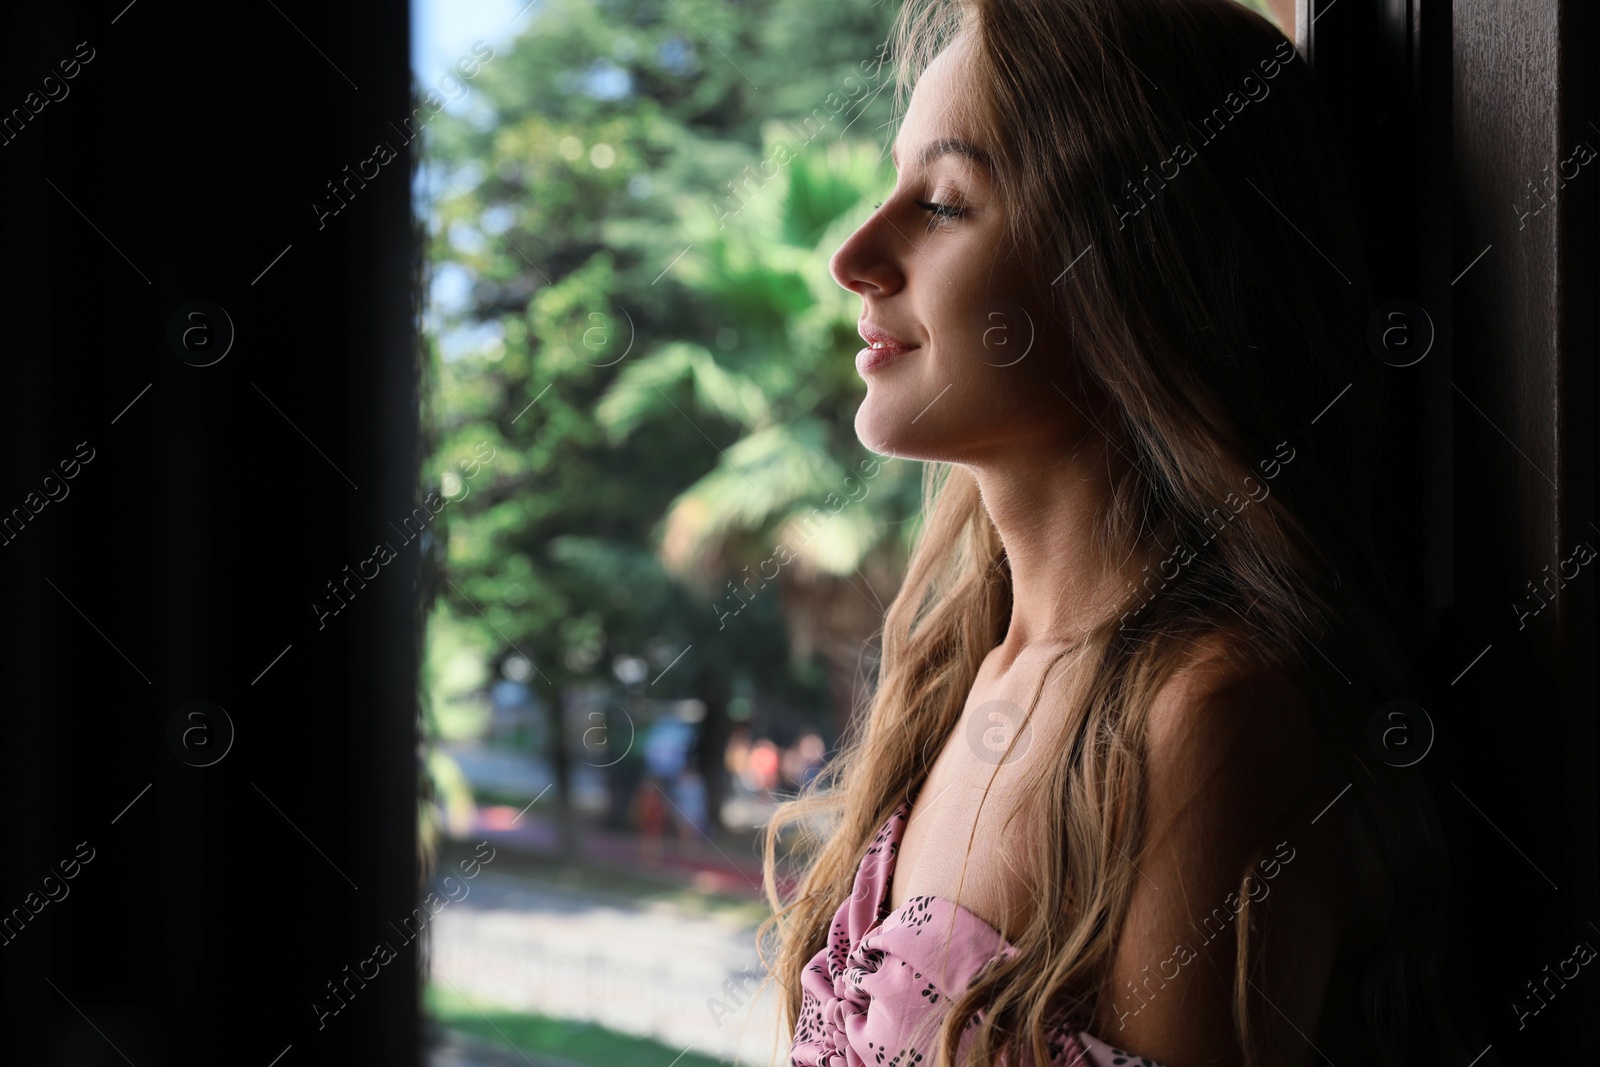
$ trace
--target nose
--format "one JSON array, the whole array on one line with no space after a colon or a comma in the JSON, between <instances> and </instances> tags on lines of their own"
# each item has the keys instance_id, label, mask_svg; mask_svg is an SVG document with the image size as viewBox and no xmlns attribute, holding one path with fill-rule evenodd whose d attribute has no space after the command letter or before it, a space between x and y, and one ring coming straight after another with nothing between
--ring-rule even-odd
<instances>
[{"instance_id":1,"label":"nose","mask_svg":"<svg viewBox=\"0 0 1600 1067\"><path fill-rule=\"evenodd\" d=\"M883 215L880 206L836 249L829 262L830 273L840 286L859 295L882 297L891 295L904 285L904 275L895 259L893 244L896 234Z\"/></svg>"}]
</instances>

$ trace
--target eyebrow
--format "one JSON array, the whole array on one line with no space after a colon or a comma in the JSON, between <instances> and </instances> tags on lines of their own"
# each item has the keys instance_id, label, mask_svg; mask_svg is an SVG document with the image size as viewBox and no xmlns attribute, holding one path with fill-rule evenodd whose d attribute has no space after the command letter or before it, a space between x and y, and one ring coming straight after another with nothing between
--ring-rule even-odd
<instances>
[{"instance_id":1,"label":"eyebrow","mask_svg":"<svg viewBox=\"0 0 1600 1067\"><path fill-rule=\"evenodd\" d=\"M994 161L988 152L972 143L960 138L940 138L926 145L918 159L919 166L925 167L937 158L947 154L957 154L980 164L991 171L995 169ZM898 142L891 146L891 158L898 171L899 167L898 152Z\"/></svg>"}]
</instances>

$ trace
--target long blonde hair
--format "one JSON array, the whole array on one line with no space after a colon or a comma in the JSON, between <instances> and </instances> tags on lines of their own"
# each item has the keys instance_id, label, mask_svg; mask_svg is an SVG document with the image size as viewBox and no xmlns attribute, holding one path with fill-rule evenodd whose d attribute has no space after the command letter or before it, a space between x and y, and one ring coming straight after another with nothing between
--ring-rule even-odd
<instances>
[{"instance_id":1,"label":"long blonde hair","mask_svg":"<svg viewBox=\"0 0 1600 1067\"><path fill-rule=\"evenodd\" d=\"M1360 970L1358 1018L1367 1063L1391 1065L1462 1053L1435 982L1447 866L1435 810L1416 772L1376 761L1364 741L1371 711L1410 690L1392 629L1399 600L1370 537L1371 499L1385 400L1384 368L1366 351L1363 329L1372 301L1332 128L1307 68L1273 25L1231 0L907 0L893 28L898 101L956 33L973 35L971 92L957 104L994 153L1014 252L1054 279L1048 329L1070 339L1077 374L1110 401L1099 427L1129 460L1094 534L1104 558L1125 558L1133 545L1203 546L1164 587L1130 596L1131 611L1097 624L1077 646L1078 699L1039 788L1047 830L1021 860L1035 904L1012 959L982 970L943 1018L937 1062L951 1064L972 1018L972 1062L1048 1060L1048 1034L1067 1002L1094 1008L1105 995L1143 833L1146 714L1196 638L1218 633L1290 675L1315 711L1323 754L1350 778L1360 826L1383 867L1388 909ZM801 1008L801 970L821 948L869 842L897 806L919 787L962 712L981 662L1006 634L1012 579L1001 541L966 468L933 462L925 468L924 519L903 585L885 616L878 683L822 775L778 808L764 835L765 890L773 911L757 935L792 1032ZM1240 892L1233 1020L1248 1063L1260 1062L1260 1043L1248 1009L1251 926L1247 893ZM792 900L778 893L776 843L788 828L803 862ZM1286 454L1293 457L1259 502L1248 482ZM1248 492L1253 501L1213 535L1209 522Z\"/></svg>"}]
</instances>

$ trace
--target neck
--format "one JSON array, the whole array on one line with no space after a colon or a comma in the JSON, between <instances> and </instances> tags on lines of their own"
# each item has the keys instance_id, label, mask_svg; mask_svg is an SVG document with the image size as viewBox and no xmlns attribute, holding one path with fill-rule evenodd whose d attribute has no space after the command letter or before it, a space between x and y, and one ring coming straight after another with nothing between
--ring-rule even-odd
<instances>
[{"instance_id":1,"label":"neck","mask_svg":"<svg viewBox=\"0 0 1600 1067\"><path fill-rule=\"evenodd\" d=\"M1121 458L1099 432L1089 431L1074 445L1054 452L1058 458L1042 463L1025 460L970 465L985 507L1003 543L1012 576L1013 602L1008 629L996 653L1003 668L1024 652L1055 650L1076 643L1093 627L1125 609L1142 566L1154 558L1141 549L1110 554L1097 542L1095 531L1112 498L1113 478L1124 468Z\"/></svg>"}]
</instances>

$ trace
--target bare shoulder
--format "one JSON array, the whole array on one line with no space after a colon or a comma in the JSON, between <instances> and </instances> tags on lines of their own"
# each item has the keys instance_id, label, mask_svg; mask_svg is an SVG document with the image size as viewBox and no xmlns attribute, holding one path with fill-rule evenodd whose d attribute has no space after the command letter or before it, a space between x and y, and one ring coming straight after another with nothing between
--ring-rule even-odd
<instances>
[{"instance_id":1,"label":"bare shoulder","mask_svg":"<svg viewBox=\"0 0 1600 1067\"><path fill-rule=\"evenodd\" d=\"M1260 1004L1275 1064L1309 1063L1309 1048L1295 1031L1314 1031L1339 938L1339 911L1322 887L1298 876L1309 871L1305 862L1295 864L1296 877L1267 883L1262 872L1247 878L1265 855L1275 874L1308 842L1300 830L1306 799L1320 777L1312 709L1287 672L1265 663L1236 640L1220 635L1194 640L1187 661L1159 689L1150 706L1145 740L1144 831L1134 860L1138 871L1118 941L1108 989L1096 1012L1102 1036L1117 1046L1173 1067L1240 1062L1233 1013L1236 923L1247 902L1260 919L1272 914L1271 967L1293 964L1290 977L1270 982L1273 1002L1299 1022L1286 1023Z\"/></svg>"},{"instance_id":2,"label":"bare shoulder","mask_svg":"<svg viewBox=\"0 0 1600 1067\"><path fill-rule=\"evenodd\" d=\"M1318 759L1311 706L1288 672L1253 655L1236 636L1213 634L1194 640L1187 662L1163 685L1150 706L1146 737L1151 814L1159 818L1204 795L1238 833L1283 817L1309 782L1317 777Z\"/></svg>"}]
</instances>

